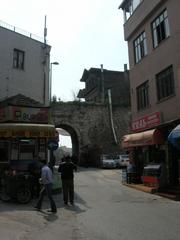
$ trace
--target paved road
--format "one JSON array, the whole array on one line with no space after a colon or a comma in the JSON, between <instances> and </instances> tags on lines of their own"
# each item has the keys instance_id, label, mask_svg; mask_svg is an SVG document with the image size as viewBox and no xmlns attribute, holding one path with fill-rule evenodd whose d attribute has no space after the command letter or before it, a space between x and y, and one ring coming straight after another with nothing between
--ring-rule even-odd
<instances>
[{"instance_id":1,"label":"paved road","mask_svg":"<svg viewBox=\"0 0 180 240\"><path fill-rule=\"evenodd\" d=\"M123 186L121 182L120 170L103 170L87 168L81 170L75 174L75 179L76 203L74 207L64 207L62 203L62 194L55 195L55 199L58 207L58 212L56 215L47 213L48 205L48 201L44 201L44 212L36 212L31 208L35 203L32 201L29 205L6 204L0 202L0 239L5 240L54 240L58 239L63 240L132 240L136 239L141 240L180 240L180 202L176 202L163 198Z\"/></svg>"}]
</instances>

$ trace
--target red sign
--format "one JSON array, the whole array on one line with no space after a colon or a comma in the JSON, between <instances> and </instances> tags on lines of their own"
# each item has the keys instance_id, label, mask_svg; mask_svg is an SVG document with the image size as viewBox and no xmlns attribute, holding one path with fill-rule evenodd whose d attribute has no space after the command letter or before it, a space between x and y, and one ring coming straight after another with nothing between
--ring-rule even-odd
<instances>
[{"instance_id":1,"label":"red sign","mask_svg":"<svg viewBox=\"0 0 180 240\"><path fill-rule=\"evenodd\" d=\"M20 122L39 123L48 123L49 121L49 113L48 108L37 108L29 107L11 106L7 106L9 107L1 108L0 109L0 122L5 122L9 121Z\"/></svg>"},{"instance_id":2,"label":"red sign","mask_svg":"<svg viewBox=\"0 0 180 240\"><path fill-rule=\"evenodd\" d=\"M42 123L47 123L48 121L49 114L48 113L48 109L46 108L36 108L26 107L12 106L11 109L11 119L14 121L19 122Z\"/></svg>"},{"instance_id":3,"label":"red sign","mask_svg":"<svg viewBox=\"0 0 180 240\"><path fill-rule=\"evenodd\" d=\"M151 128L152 127L158 126L161 122L161 114L160 112L156 112L150 115L146 116L145 116L136 120L132 122L132 131L136 132Z\"/></svg>"}]
</instances>

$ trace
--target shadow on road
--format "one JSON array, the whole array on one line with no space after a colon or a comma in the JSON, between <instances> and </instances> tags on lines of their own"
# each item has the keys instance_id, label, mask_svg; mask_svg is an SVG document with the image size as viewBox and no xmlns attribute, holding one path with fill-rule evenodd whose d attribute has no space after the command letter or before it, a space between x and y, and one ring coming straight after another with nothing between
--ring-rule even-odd
<instances>
[{"instance_id":1,"label":"shadow on road","mask_svg":"<svg viewBox=\"0 0 180 240\"><path fill-rule=\"evenodd\" d=\"M89 208L86 202L76 193L75 194L75 203L72 207L71 205L65 206L63 202L63 198L62 193L57 193L52 195L55 201L58 210L59 209L65 208L72 211L73 211L78 214L86 211L87 208ZM36 205L37 199L32 199L32 201L26 204L20 204L16 202L2 202L4 201L0 200L0 212L4 212L21 211L33 211L35 212L34 206ZM57 217L56 214L49 213L48 214L47 209L51 208L47 197L45 195L42 206L42 211L41 211L38 213L42 214L47 221L55 221ZM78 205L82 205L83 206L83 210L80 206Z\"/></svg>"}]
</instances>

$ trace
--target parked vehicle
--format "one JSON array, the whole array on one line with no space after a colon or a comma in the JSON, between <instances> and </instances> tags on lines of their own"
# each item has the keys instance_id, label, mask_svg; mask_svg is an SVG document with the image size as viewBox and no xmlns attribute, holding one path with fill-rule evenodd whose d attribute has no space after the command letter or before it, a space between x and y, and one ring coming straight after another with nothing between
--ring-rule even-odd
<instances>
[{"instance_id":1,"label":"parked vehicle","mask_svg":"<svg viewBox=\"0 0 180 240\"><path fill-rule=\"evenodd\" d=\"M104 168L116 168L117 166L117 164L115 160L114 160L112 155L105 154L101 156L101 167Z\"/></svg>"},{"instance_id":2,"label":"parked vehicle","mask_svg":"<svg viewBox=\"0 0 180 240\"><path fill-rule=\"evenodd\" d=\"M127 154L122 154L124 155L119 155L119 166L120 168L124 168L128 166L129 162L129 155Z\"/></svg>"}]
</instances>

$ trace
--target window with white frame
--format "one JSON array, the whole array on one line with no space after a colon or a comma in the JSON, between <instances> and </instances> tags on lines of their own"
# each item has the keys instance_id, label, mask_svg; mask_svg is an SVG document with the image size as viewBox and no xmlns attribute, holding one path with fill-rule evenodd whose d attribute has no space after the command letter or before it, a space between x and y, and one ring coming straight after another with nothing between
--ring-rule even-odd
<instances>
[{"instance_id":1,"label":"window with white frame","mask_svg":"<svg viewBox=\"0 0 180 240\"><path fill-rule=\"evenodd\" d=\"M137 108L138 110L142 110L148 107L149 107L149 81L147 81L145 82L136 88L137 98Z\"/></svg>"},{"instance_id":2,"label":"window with white frame","mask_svg":"<svg viewBox=\"0 0 180 240\"><path fill-rule=\"evenodd\" d=\"M152 23L153 42L153 44L154 48L158 46L161 42L162 41L168 37L170 36L169 24L168 19L167 10L164 10Z\"/></svg>"},{"instance_id":3,"label":"window with white frame","mask_svg":"<svg viewBox=\"0 0 180 240\"><path fill-rule=\"evenodd\" d=\"M158 101L162 100L170 96L173 96L175 93L174 80L173 67L171 66L161 72L156 75L156 81L157 93L157 97Z\"/></svg>"},{"instance_id":4,"label":"window with white frame","mask_svg":"<svg viewBox=\"0 0 180 240\"><path fill-rule=\"evenodd\" d=\"M23 70L24 68L24 64L25 52L21 50L15 49L14 48L13 57L13 67L17 69Z\"/></svg>"},{"instance_id":5,"label":"window with white frame","mask_svg":"<svg viewBox=\"0 0 180 240\"><path fill-rule=\"evenodd\" d=\"M137 63L143 58L147 55L147 43L146 36L145 32L143 32L135 39L134 44L134 48L135 58L135 62Z\"/></svg>"}]
</instances>

